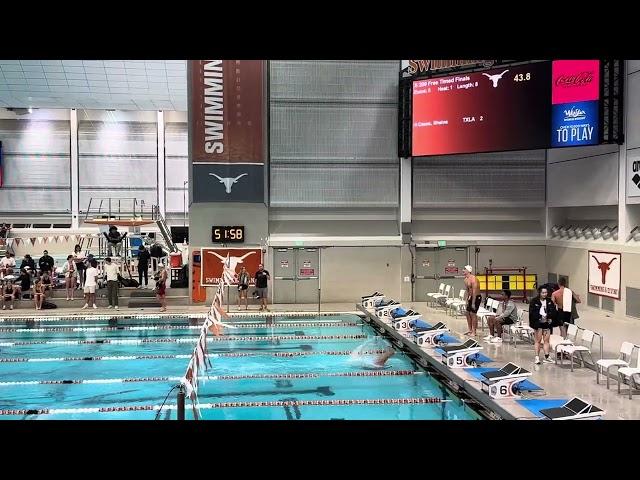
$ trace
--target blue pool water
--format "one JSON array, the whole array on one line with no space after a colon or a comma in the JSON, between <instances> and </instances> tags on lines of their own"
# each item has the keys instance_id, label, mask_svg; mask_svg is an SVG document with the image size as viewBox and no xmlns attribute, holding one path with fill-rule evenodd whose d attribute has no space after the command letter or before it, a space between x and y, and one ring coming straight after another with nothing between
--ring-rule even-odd
<instances>
[{"instance_id":1,"label":"blue pool water","mask_svg":"<svg viewBox=\"0 0 640 480\"><path fill-rule=\"evenodd\" d=\"M225 330L224 335L208 343L213 366L200 381L199 400L200 404L215 404L199 410L203 419L258 419L291 420L349 419L392 419L467 420L481 418L399 351L388 361L384 376L348 376L356 372L364 372L361 366L350 361L350 352L377 335L375 331L355 315L337 315L308 318L276 317L274 325L264 326L264 318L245 318L232 322L240 328ZM188 358L172 358L191 355L199 331L184 328L195 323L187 319L122 319L117 320L117 330L105 329L116 324L107 320L65 320L25 324L24 320L6 320L0 324L0 379L0 410L31 409L76 409L67 413L43 414L0 415L0 419L153 419L157 411L95 412L74 411L85 408L160 405L186 369ZM324 401L390 399L394 402L425 397L447 399L444 403L424 404L239 406L227 407L216 405L223 402ZM159 419L176 419L176 409L161 411ZM165 355L171 358L120 359L118 357ZM304 374L305 378L260 378L266 375L282 377L287 374ZM176 405L175 390L167 400L167 405ZM141 326L161 326L162 329L136 330ZM186 418L194 418L188 401ZM125 343L79 343L83 342L110 341ZM39 383L65 380L69 383ZM69 381L86 381L92 383L73 383ZM227 356L239 353L247 356ZM75 328L81 331L66 331Z\"/></svg>"}]
</instances>

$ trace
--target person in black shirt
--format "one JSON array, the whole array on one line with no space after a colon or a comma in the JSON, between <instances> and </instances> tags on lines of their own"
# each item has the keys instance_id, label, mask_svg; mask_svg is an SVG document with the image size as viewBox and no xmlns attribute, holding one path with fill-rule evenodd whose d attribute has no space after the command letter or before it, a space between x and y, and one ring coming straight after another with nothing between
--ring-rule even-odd
<instances>
[{"instance_id":1,"label":"person in black shirt","mask_svg":"<svg viewBox=\"0 0 640 480\"><path fill-rule=\"evenodd\" d=\"M38 262L41 273L42 274L45 272L52 272L55 263L54 259L50 256L49 257L48 252L49 251L45 250L42 257L41 256Z\"/></svg>"},{"instance_id":2,"label":"person in black shirt","mask_svg":"<svg viewBox=\"0 0 640 480\"><path fill-rule=\"evenodd\" d=\"M268 271L264 270L263 264L258 265L258 270L255 275L255 279L256 291L260 299L261 305L259 311L265 310L269 311L267 307L268 279L270 279L270 275Z\"/></svg>"},{"instance_id":3,"label":"person in black shirt","mask_svg":"<svg viewBox=\"0 0 640 480\"><path fill-rule=\"evenodd\" d=\"M544 363L554 363L554 360L549 358L550 349L550 345L549 341L552 328L557 316L557 311L555 305L550 298L546 287L539 288L539 294L536 298L532 300L529 306L529 324L531 328L535 330L535 346L534 344L535 353L534 364L541 364L539 353L542 345L545 357Z\"/></svg>"},{"instance_id":4,"label":"person in black shirt","mask_svg":"<svg viewBox=\"0 0 640 480\"><path fill-rule=\"evenodd\" d=\"M26 270L22 269L20 275L17 280L15 287L15 297L18 299L22 299L24 294L30 294L31 286L31 276Z\"/></svg>"},{"instance_id":5,"label":"person in black shirt","mask_svg":"<svg viewBox=\"0 0 640 480\"><path fill-rule=\"evenodd\" d=\"M25 255L20 265L20 270L24 269L28 271L30 275L35 275L35 262L31 256L29 255L31 254L25 254Z\"/></svg>"},{"instance_id":6,"label":"person in black shirt","mask_svg":"<svg viewBox=\"0 0 640 480\"><path fill-rule=\"evenodd\" d=\"M150 255L149 251L145 247L144 245L140 245L138 255L138 267L139 284L138 288L142 288L142 280L144 274L144 283L146 289L148 286L148 274Z\"/></svg>"},{"instance_id":7,"label":"person in black shirt","mask_svg":"<svg viewBox=\"0 0 640 480\"><path fill-rule=\"evenodd\" d=\"M103 232L107 240L108 244L108 256L112 256L112 246L115 247L115 256L119 257L121 252L122 242L128 233L121 234L118 231L116 226L110 226L108 234L105 232Z\"/></svg>"}]
</instances>

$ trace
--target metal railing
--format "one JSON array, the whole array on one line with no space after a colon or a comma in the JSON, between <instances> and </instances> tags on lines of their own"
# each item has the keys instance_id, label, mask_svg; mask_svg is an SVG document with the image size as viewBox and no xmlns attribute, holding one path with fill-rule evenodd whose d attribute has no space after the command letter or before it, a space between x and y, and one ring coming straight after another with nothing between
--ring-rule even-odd
<instances>
[{"instance_id":1,"label":"metal railing","mask_svg":"<svg viewBox=\"0 0 640 480\"><path fill-rule=\"evenodd\" d=\"M81 213L85 213L85 222L90 216L95 217L103 216L110 219L119 219L140 218L146 215L153 217L155 206L146 207L144 200L133 197L114 198L108 197L91 197L86 211Z\"/></svg>"}]
</instances>

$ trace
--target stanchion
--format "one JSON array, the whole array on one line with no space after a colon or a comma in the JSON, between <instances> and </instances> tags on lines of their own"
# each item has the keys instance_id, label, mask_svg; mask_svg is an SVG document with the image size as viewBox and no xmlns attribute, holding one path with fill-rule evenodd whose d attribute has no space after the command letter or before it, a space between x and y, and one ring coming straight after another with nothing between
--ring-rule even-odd
<instances>
[{"instance_id":1,"label":"stanchion","mask_svg":"<svg viewBox=\"0 0 640 480\"><path fill-rule=\"evenodd\" d=\"M177 397L177 420L185 420L185 401L186 397L184 387L183 385L180 385Z\"/></svg>"}]
</instances>

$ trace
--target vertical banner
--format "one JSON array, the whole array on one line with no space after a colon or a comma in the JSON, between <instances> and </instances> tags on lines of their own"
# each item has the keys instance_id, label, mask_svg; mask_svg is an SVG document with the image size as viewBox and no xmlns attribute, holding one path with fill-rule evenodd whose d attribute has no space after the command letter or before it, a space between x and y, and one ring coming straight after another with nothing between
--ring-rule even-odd
<instances>
[{"instance_id":1,"label":"vertical banner","mask_svg":"<svg viewBox=\"0 0 640 480\"><path fill-rule=\"evenodd\" d=\"M189 62L190 80L189 86L190 94L189 114L190 132L189 136L193 181L193 199L194 203L215 202L264 203L264 182L265 144L264 131L266 111L265 93L266 70L264 61L246 60L197 60Z\"/></svg>"},{"instance_id":2,"label":"vertical banner","mask_svg":"<svg viewBox=\"0 0 640 480\"><path fill-rule=\"evenodd\" d=\"M590 250L588 253L588 292L592 294L617 299L621 298L620 286L621 284L621 254L608 252Z\"/></svg>"},{"instance_id":3,"label":"vertical banner","mask_svg":"<svg viewBox=\"0 0 640 480\"><path fill-rule=\"evenodd\" d=\"M245 266L250 278L250 285L254 285L254 276L258 268L258 265L262 263L262 252L261 248L202 248L201 273L201 279L200 284L203 286L217 286L222 275L225 262L229 262L229 266L236 274L240 272L241 266Z\"/></svg>"}]
</instances>

